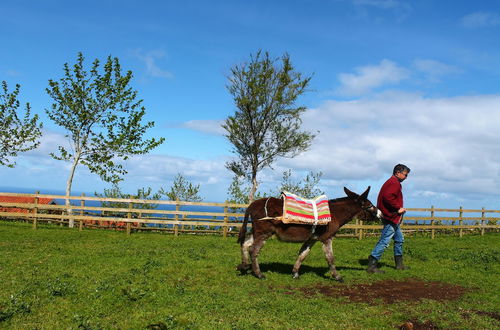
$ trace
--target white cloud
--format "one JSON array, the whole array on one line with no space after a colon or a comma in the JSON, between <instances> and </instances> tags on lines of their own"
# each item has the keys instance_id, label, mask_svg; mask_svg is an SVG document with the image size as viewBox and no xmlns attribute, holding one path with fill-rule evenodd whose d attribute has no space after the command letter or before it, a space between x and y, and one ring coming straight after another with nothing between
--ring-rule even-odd
<instances>
[{"instance_id":1,"label":"white cloud","mask_svg":"<svg viewBox=\"0 0 500 330\"><path fill-rule=\"evenodd\" d=\"M57 153L58 149L58 146L62 146L69 150L70 150L70 146L69 139L64 134L49 130L44 129L42 133L42 137L40 139L40 144L38 148L31 151L26 155L33 156L48 155L52 152Z\"/></svg>"},{"instance_id":2,"label":"white cloud","mask_svg":"<svg viewBox=\"0 0 500 330\"><path fill-rule=\"evenodd\" d=\"M223 120L192 120L186 122L182 124L182 127L205 133L217 135L224 135L225 131L222 127L221 125L223 124Z\"/></svg>"},{"instance_id":3,"label":"white cloud","mask_svg":"<svg viewBox=\"0 0 500 330\"><path fill-rule=\"evenodd\" d=\"M191 177L201 179L204 181L214 181L214 177L222 177L220 174L224 167L224 160L197 160L186 158L177 157L165 155L149 155L136 156L130 159L126 165L130 176L142 177L146 173L152 182L162 182L170 179L178 173Z\"/></svg>"},{"instance_id":4,"label":"white cloud","mask_svg":"<svg viewBox=\"0 0 500 330\"><path fill-rule=\"evenodd\" d=\"M396 163L404 163L412 168L411 178L407 181L409 202L426 199L426 207L435 199L438 206L463 198L478 199L500 197L500 132L496 126L500 121L500 95L486 95L449 98L426 98L418 94L391 92L377 95L369 99L360 99L352 101L327 101L318 108L307 111L303 118L304 129L320 131L310 150L293 159L279 159L273 168L259 173L262 189L268 190L279 184L283 170L291 169L297 174L311 171L324 173L321 183L325 191L333 196L342 196L342 185L361 191L371 184L374 194ZM198 161L165 157L147 158L143 170L173 176L180 167L187 174L211 187L210 195L216 189L227 188L231 175L224 166L224 160ZM201 121L190 126L205 131L212 124Z\"/></svg>"},{"instance_id":5,"label":"white cloud","mask_svg":"<svg viewBox=\"0 0 500 330\"><path fill-rule=\"evenodd\" d=\"M200 185L200 195L208 201L214 201L218 202L223 201L226 197L226 193L230 183L232 175L225 167L225 159L205 160L198 160L165 155L154 155L150 154L133 157L126 164L126 168L128 172L123 183L120 185L131 191L136 187L151 187L155 190L163 187L168 190L175 176L179 173L195 185Z\"/></svg>"},{"instance_id":6,"label":"white cloud","mask_svg":"<svg viewBox=\"0 0 500 330\"><path fill-rule=\"evenodd\" d=\"M410 94L394 94L385 94L378 98L346 102L330 101L315 109L308 111L304 117L304 127L311 130L321 130L310 150L291 160L283 160L278 163L282 166L308 170L323 171L325 180L376 181L381 179L390 172L395 164L404 163L413 169L408 183L412 185L414 192L431 192L439 196L447 196L452 193L458 196L474 195L487 197L500 196L500 131L497 126L500 121L500 95L493 95L432 99Z\"/></svg>"},{"instance_id":7,"label":"white cloud","mask_svg":"<svg viewBox=\"0 0 500 330\"><path fill-rule=\"evenodd\" d=\"M362 97L373 94L375 92L379 93L390 86L398 85L404 82L408 85L420 85L430 83L440 83L445 77L463 72L458 68L433 59L415 59L409 69L387 59L383 59L378 65L373 65L361 66L354 69L355 73L342 73L337 76L341 85L335 91L337 95L349 97Z\"/></svg>"},{"instance_id":8,"label":"white cloud","mask_svg":"<svg viewBox=\"0 0 500 330\"><path fill-rule=\"evenodd\" d=\"M460 73L459 69L453 66L448 65L438 61L429 59L418 59L414 61L414 67L420 72L424 74L427 81L434 82L440 82L441 77L452 74Z\"/></svg>"},{"instance_id":9,"label":"white cloud","mask_svg":"<svg viewBox=\"0 0 500 330\"><path fill-rule=\"evenodd\" d=\"M225 167L225 159L205 160L197 160L166 155L147 154L133 157L122 163L128 173L124 177L124 181L120 182L123 192L133 192L142 187L152 187L155 191L161 187L169 189L175 176L180 173L189 181L201 187L204 197L211 201L222 201L225 197L226 191L231 179L231 175ZM62 138L64 136L53 133L46 136L41 148L24 154L16 159L18 164L15 168L0 167L0 175L3 179L1 186L39 189L43 192L48 190L64 191L71 163L52 159L48 153L57 150L57 137ZM72 191L90 193L103 191L104 188L109 188L111 184L102 181L98 175L91 173L85 166L79 165L76 170Z\"/></svg>"},{"instance_id":10,"label":"white cloud","mask_svg":"<svg viewBox=\"0 0 500 330\"><path fill-rule=\"evenodd\" d=\"M396 84L409 77L409 71L406 69L389 60L385 59L375 66L366 66L355 68L356 73L342 73L337 76L342 85L337 90L338 94L346 96L358 96L368 93L377 88L389 84Z\"/></svg>"},{"instance_id":11,"label":"white cloud","mask_svg":"<svg viewBox=\"0 0 500 330\"><path fill-rule=\"evenodd\" d=\"M157 66L156 61L166 56L166 52L159 50L154 50L145 52L140 49L137 49L132 52L134 56L142 61L146 65L146 69L148 74L153 77L162 78L173 78L173 74L170 72L162 69Z\"/></svg>"},{"instance_id":12,"label":"white cloud","mask_svg":"<svg viewBox=\"0 0 500 330\"><path fill-rule=\"evenodd\" d=\"M461 18L461 24L468 28L473 28L490 27L500 25L500 15L496 13L479 11L467 15Z\"/></svg>"},{"instance_id":13,"label":"white cloud","mask_svg":"<svg viewBox=\"0 0 500 330\"><path fill-rule=\"evenodd\" d=\"M327 101L317 108L308 110L303 117L304 129L320 131L310 150L293 159L280 159L272 169L258 174L264 191L274 188L280 181L283 170L291 169L299 175L311 171L324 173L320 184L331 198L343 195L342 186L361 192L368 185L372 185L371 199L396 163L404 163L412 169L410 177L405 183L405 194L410 207L439 206L453 202L456 207L461 198L468 207L475 200L479 206L489 206L500 198L500 131L497 126L500 121L500 95L485 95L450 98L427 98L414 94L393 92L381 94L371 98L352 101ZM218 201L224 200L232 175L225 167L226 158L208 159L194 159L154 154L131 157L124 165L128 173L121 185L125 191L132 192L139 187L168 188L176 174L180 173L195 184L200 184L205 200ZM0 168L3 186L31 187L43 190L48 187L63 190L68 173L68 163L54 160L47 155L65 138L61 133L45 132L41 148L21 156L15 169ZM78 167L73 190L91 192L100 191L109 186L83 167ZM204 127L201 121L191 126Z\"/></svg>"}]
</instances>

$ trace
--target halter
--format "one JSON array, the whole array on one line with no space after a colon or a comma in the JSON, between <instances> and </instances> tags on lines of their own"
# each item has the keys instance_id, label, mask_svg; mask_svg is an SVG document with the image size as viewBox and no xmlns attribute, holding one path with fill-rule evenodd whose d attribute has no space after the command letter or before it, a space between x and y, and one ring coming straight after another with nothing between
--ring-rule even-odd
<instances>
[{"instance_id":1,"label":"halter","mask_svg":"<svg viewBox=\"0 0 500 330\"><path fill-rule=\"evenodd\" d=\"M364 211L367 211L371 209L372 208L374 208L373 204L372 206L364 207L362 207L363 212Z\"/></svg>"}]
</instances>

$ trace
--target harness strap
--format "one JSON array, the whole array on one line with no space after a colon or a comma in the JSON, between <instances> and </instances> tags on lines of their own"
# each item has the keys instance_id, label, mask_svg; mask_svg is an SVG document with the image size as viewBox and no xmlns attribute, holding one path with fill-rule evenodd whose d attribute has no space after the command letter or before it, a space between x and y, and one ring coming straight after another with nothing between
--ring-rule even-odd
<instances>
[{"instance_id":1,"label":"harness strap","mask_svg":"<svg viewBox=\"0 0 500 330\"><path fill-rule=\"evenodd\" d=\"M268 212L267 207L268 201L269 201L271 197L270 197L266 200L265 205L265 213L267 219L268 217Z\"/></svg>"},{"instance_id":2,"label":"harness strap","mask_svg":"<svg viewBox=\"0 0 500 330\"><path fill-rule=\"evenodd\" d=\"M314 216L315 220L312 227L311 234L311 238L314 235L315 231L318 221L318 213L317 206L315 201L314 200L312 204Z\"/></svg>"},{"instance_id":3,"label":"harness strap","mask_svg":"<svg viewBox=\"0 0 500 330\"><path fill-rule=\"evenodd\" d=\"M259 220L274 220L277 218L275 217L269 217L267 207L268 201L269 201L271 197L270 197L266 200L264 208L265 213L265 217L259 219L255 219L258 221Z\"/></svg>"}]
</instances>

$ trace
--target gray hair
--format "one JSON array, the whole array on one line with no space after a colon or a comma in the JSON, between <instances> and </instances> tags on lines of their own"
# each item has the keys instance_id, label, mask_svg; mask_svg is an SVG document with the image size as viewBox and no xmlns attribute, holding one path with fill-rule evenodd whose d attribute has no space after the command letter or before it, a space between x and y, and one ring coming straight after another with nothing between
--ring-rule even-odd
<instances>
[{"instance_id":1,"label":"gray hair","mask_svg":"<svg viewBox=\"0 0 500 330\"><path fill-rule=\"evenodd\" d=\"M401 164L397 164L394 168L393 170L393 174L395 174L399 172L410 172L410 168L405 165Z\"/></svg>"}]
</instances>

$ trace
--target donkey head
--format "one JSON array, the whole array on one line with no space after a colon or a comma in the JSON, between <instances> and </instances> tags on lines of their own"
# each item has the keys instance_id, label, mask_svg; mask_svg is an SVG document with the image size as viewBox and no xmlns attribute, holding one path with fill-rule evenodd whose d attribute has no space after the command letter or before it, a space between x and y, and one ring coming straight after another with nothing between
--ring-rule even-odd
<instances>
[{"instance_id":1,"label":"donkey head","mask_svg":"<svg viewBox=\"0 0 500 330\"><path fill-rule=\"evenodd\" d=\"M353 199L357 202L361 209L360 213L369 214L369 216L380 219L382 219L382 214L380 210L374 206L368 198L367 198L371 187L369 185L368 187L365 192L364 192L360 195L357 194L344 187L344 190L347 196Z\"/></svg>"}]
</instances>

